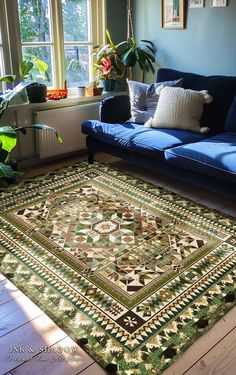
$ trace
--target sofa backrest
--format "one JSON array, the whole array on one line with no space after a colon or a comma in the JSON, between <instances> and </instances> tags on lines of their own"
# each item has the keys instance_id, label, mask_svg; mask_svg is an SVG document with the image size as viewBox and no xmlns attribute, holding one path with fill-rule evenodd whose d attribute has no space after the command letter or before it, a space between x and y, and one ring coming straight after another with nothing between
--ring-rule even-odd
<instances>
[{"instance_id":1,"label":"sofa backrest","mask_svg":"<svg viewBox=\"0 0 236 375\"><path fill-rule=\"evenodd\" d=\"M236 91L236 77L230 76L205 76L192 73L184 72L166 68L162 68L158 70L157 77L157 82L161 82L171 80L175 80L180 78L184 78L183 88L190 89L198 91L203 90L208 90L209 94L213 96L213 103L205 105L203 113L201 120L202 125L211 128L211 133L218 133L224 131L225 122L227 117L228 112L233 101Z\"/></svg>"}]
</instances>

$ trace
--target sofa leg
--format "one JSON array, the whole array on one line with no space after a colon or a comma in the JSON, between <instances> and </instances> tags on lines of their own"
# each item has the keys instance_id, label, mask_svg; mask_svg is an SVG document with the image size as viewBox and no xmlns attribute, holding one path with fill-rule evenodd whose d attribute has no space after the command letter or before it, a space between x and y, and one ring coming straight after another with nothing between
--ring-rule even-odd
<instances>
[{"instance_id":1,"label":"sofa leg","mask_svg":"<svg viewBox=\"0 0 236 375\"><path fill-rule=\"evenodd\" d=\"M94 156L93 152L90 152L88 155L88 164L93 164L94 160Z\"/></svg>"}]
</instances>

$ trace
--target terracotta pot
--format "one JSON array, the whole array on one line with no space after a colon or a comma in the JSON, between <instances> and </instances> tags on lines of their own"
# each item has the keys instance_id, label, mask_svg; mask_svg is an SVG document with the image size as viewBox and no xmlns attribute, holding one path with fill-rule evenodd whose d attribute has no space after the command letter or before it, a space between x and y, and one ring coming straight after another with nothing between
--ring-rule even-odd
<instances>
[{"instance_id":1,"label":"terracotta pot","mask_svg":"<svg viewBox=\"0 0 236 375\"><path fill-rule=\"evenodd\" d=\"M87 87L85 88L86 96L96 96L101 95L103 91L103 87Z\"/></svg>"}]
</instances>

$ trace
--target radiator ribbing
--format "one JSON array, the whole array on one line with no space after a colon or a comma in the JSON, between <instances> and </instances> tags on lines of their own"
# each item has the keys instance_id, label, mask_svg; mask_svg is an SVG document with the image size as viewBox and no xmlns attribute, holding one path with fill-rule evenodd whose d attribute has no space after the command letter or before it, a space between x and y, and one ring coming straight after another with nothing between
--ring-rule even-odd
<instances>
[{"instance_id":1,"label":"radiator ribbing","mask_svg":"<svg viewBox=\"0 0 236 375\"><path fill-rule=\"evenodd\" d=\"M79 150L85 149L86 145L85 140L86 136L81 133L81 123L86 120L91 119L99 119L99 103L91 103L80 105L49 110L39 111L35 112L35 123L39 123L48 125L54 127L62 137L63 141L61 144L56 141L55 134L49 131L37 131L36 135L37 143L37 150L40 159L46 158Z\"/></svg>"}]
</instances>

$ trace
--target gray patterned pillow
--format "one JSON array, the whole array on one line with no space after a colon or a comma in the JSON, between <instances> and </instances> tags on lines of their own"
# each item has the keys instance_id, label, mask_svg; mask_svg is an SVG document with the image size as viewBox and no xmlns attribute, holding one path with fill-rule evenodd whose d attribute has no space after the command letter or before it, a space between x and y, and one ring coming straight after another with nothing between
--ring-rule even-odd
<instances>
[{"instance_id":1,"label":"gray patterned pillow","mask_svg":"<svg viewBox=\"0 0 236 375\"><path fill-rule=\"evenodd\" d=\"M130 100L131 110L131 114L132 118L128 121L143 124L149 119L154 116L159 97L156 92L159 86L163 85L166 86L173 86L180 87L183 83L183 78L175 81L170 81L159 83L154 83L150 85L136 81L128 80L127 78L127 84L128 84Z\"/></svg>"},{"instance_id":2,"label":"gray patterned pillow","mask_svg":"<svg viewBox=\"0 0 236 375\"><path fill-rule=\"evenodd\" d=\"M197 91L175 87L168 87L160 86L157 90L159 97L159 101L153 118L151 118L145 123L145 127L164 128L180 129L200 133L205 133L209 131L209 128L200 126L200 119L203 112L204 103L211 103L213 99L209 94L207 90Z\"/></svg>"}]
</instances>

